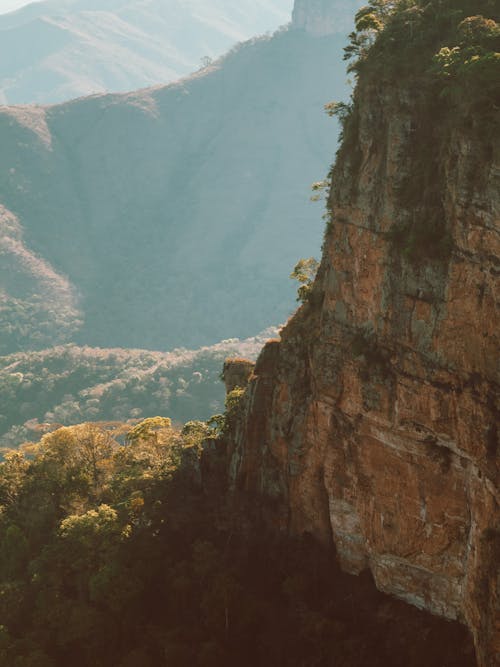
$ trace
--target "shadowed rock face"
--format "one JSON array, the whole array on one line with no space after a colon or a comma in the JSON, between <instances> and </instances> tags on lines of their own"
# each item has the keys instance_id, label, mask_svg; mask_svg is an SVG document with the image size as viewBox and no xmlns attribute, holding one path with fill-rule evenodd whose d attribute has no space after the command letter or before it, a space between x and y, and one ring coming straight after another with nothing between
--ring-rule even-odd
<instances>
[{"instance_id":1,"label":"shadowed rock face","mask_svg":"<svg viewBox=\"0 0 500 667\"><path fill-rule=\"evenodd\" d=\"M333 173L330 200L332 222L326 235L322 263L310 298L283 330L281 342L264 347L247 391L245 413L235 432L230 468L235 488L263 498L261 510L273 527L294 534L310 532L327 543L333 540L342 568L354 574L370 568L378 588L432 613L468 624L475 637L478 662L482 667L497 665L500 652L498 570L500 556L498 423L499 419L499 350L498 267L500 260L497 147L472 124L436 121L429 112L435 102L399 85L377 85L361 78L350 128ZM434 216L434 193L439 192L439 217L448 233L450 246L426 248L423 257L396 241L393 229L403 228L412 215ZM421 173L429 175L428 185L418 189L418 205L402 197L409 181ZM422 173L422 152L414 147L429 151ZM425 117L425 134L418 132Z\"/></svg>"},{"instance_id":2,"label":"shadowed rock face","mask_svg":"<svg viewBox=\"0 0 500 667\"><path fill-rule=\"evenodd\" d=\"M0 415L0 447L15 447L27 441L37 439L42 432L54 424L70 425L79 422L120 421L144 417L149 414L168 414L175 424L195 419L205 420L224 409L224 388L220 380L220 369L228 356L237 361L235 369L227 378L235 383L231 388L245 386L254 365L253 361L239 359L235 354L255 359L268 336L277 334L275 329L270 329L248 340L231 339L196 351L181 349L170 352L156 352L144 350L100 349L70 345L57 346L37 352L23 352L0 357L0 392L2 407ZM68 321L73 321L67 312L61 311Z\"/></svg>"}]
</instances>

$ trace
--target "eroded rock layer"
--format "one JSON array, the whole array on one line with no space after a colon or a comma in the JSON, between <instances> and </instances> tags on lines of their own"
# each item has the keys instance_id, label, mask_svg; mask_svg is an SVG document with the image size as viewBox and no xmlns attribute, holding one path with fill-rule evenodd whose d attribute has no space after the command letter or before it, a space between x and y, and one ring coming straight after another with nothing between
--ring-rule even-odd
<instances>
[{"instance_id":1,"label":"eroded rock layer","mask_svg":"<svg viewBox=\"0 0 500 667\"><path fill-rule=\"evenodd\" d=\"M500 560L498 439L499 407L499 271L500 265L498 148L465 107L442 118L436 99L403 83L375 81L362 73L333 175L329 206L333 218L326 233L321 266L308 303L304 304L283 330L281 340L265 346L251 379L231 453L231 473L236 489L263 498L262 511L272 525L296 535L308 531L326 542L333 540L343 569L356 575L369 567L379 589L438 615L468 623L475 638L478 662L483 667L500 664L499 567Z\"/></svg>"}]
</instances>

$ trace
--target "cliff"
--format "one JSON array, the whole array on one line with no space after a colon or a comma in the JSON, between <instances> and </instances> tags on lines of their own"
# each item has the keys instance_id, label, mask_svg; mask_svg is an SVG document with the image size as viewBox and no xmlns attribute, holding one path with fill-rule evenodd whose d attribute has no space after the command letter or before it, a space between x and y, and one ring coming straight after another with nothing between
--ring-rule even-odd
<instances>
[{"instance_id":1,"label":"cliff","mask_svg":"<svg viewBox=\"0 0 500 667\"><path fill-rule=\"evenodd\" d=\"M235 490L259 499L262 516L273 529L297 535L309 532L327 544L333 542L342 568L353 575L371 569L377 588L440 616L468 624L475 639L478 664L484 667L500 664L498 565L500 556L498 419L499 415L499 338L498 281L500 257L498 145L491 84L498 70L468 71L466 64L447 61L449 70L438 70L452 48L473 49L484 66L499 29L492 20L468 19L468 3L438 3L401 5L370 47L358 48L364 37L374 37L358 26L357 71L359 79L353 102L344 119L344 138L333 172L328 206L331 216L325 236L322 262L309 299L283 329L280 341L267 344L259 358L244 399L241 417L232 434L230 472ZM490 36L471 44L480 25ZM474 13L488 12L489 3L475 3Z\"/></svg>"}]
</instances>

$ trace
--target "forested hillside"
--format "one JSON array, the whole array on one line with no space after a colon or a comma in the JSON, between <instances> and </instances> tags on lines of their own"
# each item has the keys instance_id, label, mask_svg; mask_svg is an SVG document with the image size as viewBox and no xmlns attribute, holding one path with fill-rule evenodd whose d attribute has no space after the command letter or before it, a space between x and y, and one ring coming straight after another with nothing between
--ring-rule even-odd
<instances>
[{"instance_id":1,"label":"forested hillside","mask_svg":"<svg viewBox=\"0 0 500 667\"><path fill-rule=\"evenodd\" d=\"M336 142L337 124L324 113L323 104L348 95L341 59L343 36L315 37L300 29L292 29L237 47L218 64L173 85L122 95L96 96L49 108L11 107L0 108L0 238L2 256L9 264L8 274L0 276L0 342L3 354L21 349L40 349L66 341L101 347L133 347L165 350L179 346L195 348L231 337L246 337L286 319L294 308L294 289L287 276L298 258L316 253L321 243L322 205L310 203L311 183L324 179ZM48 293L46 275L58 276L59 291ZM39 266L34 269L27 256L38 257Z\"/></svg>"},{"instance_id":2,"label":"forested hillside","mask_svg":"<svg viewBox=\"0 0 500 667\"><path fill-rule=\"evenodd\" d=\"M423 658L427 667L473 667L473 648L464 628L443 621L376 592L368 575L357 581L339 572L332 555L310 538L292 540L250 533L248 519L226 500L224 448L211 429L201 422L190 422L181 429L173 429L167 418L148 419L134 426L106 429L87 424L57 430L29 450L29 458L13 452L0 467L0 594L0 664L4 667L191 667L314 667L361 667L422 667Z\"/></svg>"}]
</instances>

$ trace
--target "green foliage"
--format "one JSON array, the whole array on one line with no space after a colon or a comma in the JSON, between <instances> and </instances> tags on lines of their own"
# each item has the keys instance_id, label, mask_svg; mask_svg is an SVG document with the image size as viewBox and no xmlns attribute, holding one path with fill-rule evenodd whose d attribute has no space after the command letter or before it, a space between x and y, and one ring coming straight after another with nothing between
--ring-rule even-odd
<instances>
[{"instance_id":1,"label":"green foliage","mask_svg":"<svg viewBox=\"0 0 500 667\"><path fill-rule=\"evenodd\" d=\"M243 404L243 398L245 394L245 388L237 387L227 394L225 401L225 413L213 415L206 423L206 427L208 432L208 437L215 438L223 438L234 429L235 424L241 415L241 411Z\"/></svg>"},{"instance_id":2,"label":"green foliage","mask_svg":"<svg viewBox=\"0 0 500 667\"><path fill-rule=\"evenodd\" d=\"M447 147L454 129L458 128L473 141L478 141L478 151L488 155L498 132L500 93L500 34L498 9L492 0L400 0L396 2L373 0L356 14L356 30L352 33L345 55L351 62L349 68L359 75L359 85L349 109L340 106L339 113L343 121L343 142L339 151L344 169L350 170L353 191L357 190L361 165L359 97L371 86L375 90L401 89L412 97L411 116L404 150L409 160L408 176L397 180L395 191L399 206L405 213L389 232L389 237L396 255L415 265L431 262L447 263L454 247L445 209L446 175L443 168L444 160L437 147ZM376 139L385 143L387 127L381 124L373 130L380 133ZM330 113L338 112L334 104ZM471 186L476 175L471 174Z\"/></svg>"},{"instance_id":3,"label":"green foliage","mask_svg":"<svg viewBox=\"0 0 500 667\"><path fill-rule=\"evenodd\" d=\"M169 352L153 352L141 350L103 350L71 345L56 347L41 352L19 353L0 358L0 447L15 447L29 440L38 439L48 424L68 425L84 421L102 421L121 422L127 420L137 420L146 415L168 413L175 422L184 422L190 419L207 419L210 415L223 409L225 393L219 382L220 369L226 358L241 356L255 359L266 339L276 334L273 328L259 336L245 341L234 339L195 351L179 349Z\"/></svg>"},{"instance_id":4,"label":"green foliage","mask_svg":"<svg viewBox=\"0 0 500 667\"><path fill-rule=\"evenodd\" d=\"M225 431L226 427L226 418L225 414L216 414L209 418L207 424L211 437L217 438L222 437Z\"/></svg>"},{"instance_id":5,"label":"green foliage","mask_svg":"<svg viewBox=\"0 0 500 667\"><path fill-rule=\"evenodd\" d=\"M311 201L319 201L321 198L321 194L326 191L328 195L329 188L331 184L329 180L325 179L326 180L314 182L311 186L311 188L314 194L310 197Z\"/></svg>"},{"instance_id":6,"label":"green foliage","mask_svg":"<svg viewBox=\"0 0 500 667\"><path fill-rule=\"evenodd\" d=\"M368 4L360 9L355 16L355 30L349 36L349 44L344 50L344 60L354 60L353 64L349 65L348 71L356 71L357 67L362 60L366 58L379 33L383 31L389 17L395 10L398 2L387 0L370 0Z\"/></svg>"},{"instance_id":7,"label":"green foliage","mask_svg":"<svg viewBox=\"0 0 500 667\"><path fill-rule=\"evenodd\" d=\"M441 95L457 100L464 95L470 95L474 98L476 109L480 104L491 109L491 105L497 105L500 101L500 26L496 21L480 16L469 16L459 23L456 30L456 46L443 46L434 56L433 61L434 67L430 69L440 78L443 84Z\"/></svg>"},{"instance_id":8,"label":"green foliage","mask_svg":"<svg viewBox=\"0 0 500 667\"><path fill-rule=\"evenodd\" d=\"M374 592L372 582L339 573L333 554L308 538L291 542L241 530L242 519L226 501L223 483L201 485L198 447L209 429L201 422L191 422L176 431L164 417L143 421L123 446L119 444L114 430L87 424L62 429L47 436L34 447L29 458L18 452L10 453L0 465L0 664L10 667L155 667L166 664L170 667L216 667L268 665L329 667L333 663L353 667L365 664L382 667L392 664L420 667L423 655L430 667L441 665L445 657L458 667L469 667L462 657L465 642L449 631L450 624L440 622ZM229 394L226 411L231 420L241 408L242 390ZM441 653L426 639L431 631L437 635ZM214 459L205 462L204 469L216 467L217 452ZM418 651L412 643L418 636ZM398 634L392 630L397 619ZM182 453L172 458L172 450Z\"/></svg>"},{"instance_id":9,"label":"green foliage","mask_svg":"<svg viewBox=\"0 0 500 667\"><path fill-rule=\"evenodd\" d=\"M210 430L206 422L197 420L193 420L186 423L181 430L181 435L183 440L184 446L190 446L199 447L205 438L209 437L210 433Z\"/></svg>"},{"instance_id":10,"label":"green foliage","mask_svg":"<svg viewBox=\"0 0 500 667\"><path fill-rule=\"evenodd\" d=\"M352 111L352 105L341 102L330 102L324 105L324 109L328 116L332 117L336 117L343 124L347 119Z\"/></svg>"},{"instance_id":11,"label":"green foliage","mask_svg":"<svg viewBox=\"0 0 500 667\"><path fill-rule=\"evenodd\" d=\"M107 651L117 651L116 645L107 646L107 637L127 615L127 606L140 598L147 580L126 553L134 542L142 534L147 543L154 540L162 521L157 515L175 485L180 499L196 475L199 444L207 429L205 425L192 422L179 431L172 428L168 418L151 418L128 430L127 445L123 446L113 437L117 432L90 424L62 428L43 437L33 450L29 459L19 452L9 453L0 465L0 618L8 623L9 647L6 651L12 665L19 655L29 664L39 655L52 655L58 664L99 665L114 664ZM26 605L34 603L31 613ZM161 487L170 481L171 487ZM74 655L77 646L80 657Z\"/></svg>"},{"instance_id":12,"label":"green foliage","mask_svg":"<svg viewBox=\"0 0 500 667\"><path fill-rule=\"evenodd\" d=\"M245 388L237 387L227 394L225 402L226 412L227 418L231 419L235 418L239 414L242 403L242 399L245 393Z\"/></svg>"},{"instance_id":13,"label":"green foliage","mask_svg":"<svg viewBox=\"0 0 500 667\"><path fill-rule=\"evenodd\" d=\"M290 278L298 281L300 285L298 291L297 301L304 303L309 300L311 294L314 281L319 265L319 263L315 258L311 257L307 259L300 259L295 266L294 269L290 275Z\"/></svg>"},{"instance_id":14,"label":"green foliage","mask_svg":"<svg viewBox=\"0 0 500 667\"><path fill-rule=\"evenodd\" d=\"M481 0L474 2L467 0L434 0L430 2L422 0L400 0L396 2L385 2L381 0L373 0L356 14L356 29L350 36L350 44L345 50L345 58L351 61L349 69L359 73L364 69L379 73L385 77L395 74L401 75L419 70L428 84L441 78L441 90L444 95L468 88L481 97L485 94L491 102L496 90L497 94L499 37L498 16L491 0Z\"/></svg>"},{"instance_id":15,"label":"green foliage","mask_svg":"<svg viewBox=\"0 0 500 667\"><path fill-rule=\"evenodd\" d=\"M131 443L144 440L148 441L152 439L157 443L159 438L170 438L172 431L171 419L157 416L158 417L148 418L142 421L131 429L127 435L127 439Z\"/></svg>"},{"instance_id":16,"label":"green foliage","mask_svg":"<svg viewBox=\"0 0 500 667\"><path fill-rule=\"evenodd\" d=\"M237 421L241 414L242 400L245 394L245 388L237 387L227 394L225 401L225 411L223 415L215 415L210 418L207 423L212 432L215 437L223 437L233 430Z\"/></svg>"},{"instance_id":17,"label":"green foliage","mask_svg":"<svg viewBox=\"0 0 500 667\"><path fill-rule=\"evenodd\" d=\"M350 132L349 134L350 124L354 115L354 98L349 103L341 102L333 102L327 103L324 107L326 113L331 117L336 117L340 124L341 129L339 137L339 142L345 142L349 140ZM327 181L331 185L331 172Z\"/></svg>"}]
</instances>

